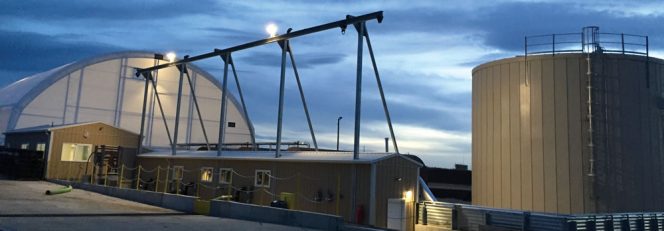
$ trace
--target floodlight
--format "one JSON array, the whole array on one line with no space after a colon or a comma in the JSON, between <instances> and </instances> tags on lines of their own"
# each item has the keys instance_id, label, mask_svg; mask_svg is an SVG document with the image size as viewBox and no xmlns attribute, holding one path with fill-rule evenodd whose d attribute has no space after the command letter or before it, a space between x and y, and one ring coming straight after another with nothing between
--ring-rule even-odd
<instances>
[{"instance_id":1,"label":"floodlight","mask_svg":"<svg viewBox=\"0 0 664 231\"><path fill-rule=\"evenodd\" d=\"M176 54L174 52L170 52L166 54L166 56L169 61L170 62L174 62L176 58Z\"/></svg>"},{"instance_id":2,"label":"floodlight","mask_svg":"<svg viewBox=\"0 0 664 231\"><path fill-rule=\"evenodd\" d=\"M277 36L276 35L278 29L277 25L273 23L269 23L266 27L266 31L270 36L271 37Z\"/></svg>"}]
</instances>

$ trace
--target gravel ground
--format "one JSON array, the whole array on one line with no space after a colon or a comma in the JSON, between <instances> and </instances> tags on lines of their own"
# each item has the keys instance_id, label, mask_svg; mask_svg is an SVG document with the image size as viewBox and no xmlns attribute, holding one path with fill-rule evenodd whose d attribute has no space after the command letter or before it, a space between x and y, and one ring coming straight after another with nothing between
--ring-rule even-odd
<instances>
[{"instance_id":1,"label":"gravel ground","mask_svg":"<svg viewBox=\"0 0 664 231\"><path fill-rule=\"evenodd\" d=\"M75 189L71 192L57 195L45 196L45 190L63 187L56 184L40 181L22 181L0 180L0 231L18 230L157 230L308 230L301 228L247 221L186 214L172 210L115 198L91 192Z\"/></svg>"}]
</instances>

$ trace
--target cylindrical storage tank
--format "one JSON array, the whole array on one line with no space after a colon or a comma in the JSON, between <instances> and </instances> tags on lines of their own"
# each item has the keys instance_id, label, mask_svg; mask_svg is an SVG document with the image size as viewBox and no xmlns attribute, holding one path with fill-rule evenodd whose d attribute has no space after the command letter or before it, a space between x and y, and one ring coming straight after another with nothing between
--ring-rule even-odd
<instances>
[{"instance_id":1,"label":"cylindrical storage tank","mask_svg":"<svg viewBox=\"0 0 664 231\"><path fill-rule=\"evenodd\" d=\"M492 207L558 213L590 213L601 212L662 211L664 202L658 194L664 190L664 160L662 119L664 115L664 92L663 61L653 57L595 52L546 55L528 55L489 62L472 69L472 121L473 204Z\"/></svg>"}]
</instances>

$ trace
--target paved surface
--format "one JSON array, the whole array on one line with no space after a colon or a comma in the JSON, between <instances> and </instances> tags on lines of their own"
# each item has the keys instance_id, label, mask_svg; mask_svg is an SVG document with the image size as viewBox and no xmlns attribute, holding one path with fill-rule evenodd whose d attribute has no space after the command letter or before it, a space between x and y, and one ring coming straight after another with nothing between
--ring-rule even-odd
<instances>
[{"instance_id":1,"label":"paved surface","mask_svg":"<svg viewBox=\"0 0 664 231\"><path fill-rule=\"evenodd\" d=\"M17 230L154 230L277 230L309 230L301 228L255 222L196 215L184 214L176 211L120 199L86 191L75 189L71 192L63 194L49 196L45 195L45 190L63 187L56 184L40 181L20 181L0 180L0 231Z\"/></svg>"}]
</instances>

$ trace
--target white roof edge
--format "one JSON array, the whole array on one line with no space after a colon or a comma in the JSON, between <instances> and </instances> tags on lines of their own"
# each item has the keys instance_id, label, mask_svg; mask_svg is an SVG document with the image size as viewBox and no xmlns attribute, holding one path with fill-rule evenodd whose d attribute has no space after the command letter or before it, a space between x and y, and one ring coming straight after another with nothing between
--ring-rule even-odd
<instances>
[{"instance_id":1,"label":"white roof edge","mask_svg":"<svg viewBox=\"0 0 664 231\"><path fill-rule=\"evenodd\" d=\"M51 127L47 129L49 131L58 130L73 127L89 125L94 124L101 124L109 126L122 131L130 133L136 135L140 135L136 133L128 130L111 125L104 122L98 121L91 121L89 122L84 122L73 124L68 124Z\"/></svg>"}]
</instances>

